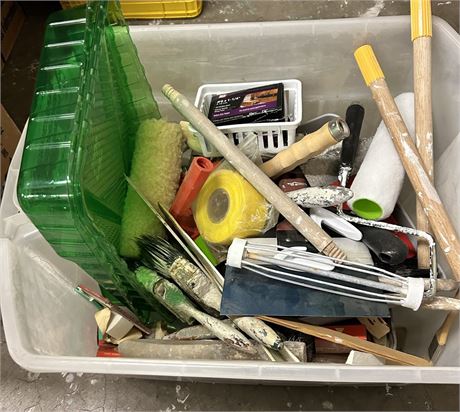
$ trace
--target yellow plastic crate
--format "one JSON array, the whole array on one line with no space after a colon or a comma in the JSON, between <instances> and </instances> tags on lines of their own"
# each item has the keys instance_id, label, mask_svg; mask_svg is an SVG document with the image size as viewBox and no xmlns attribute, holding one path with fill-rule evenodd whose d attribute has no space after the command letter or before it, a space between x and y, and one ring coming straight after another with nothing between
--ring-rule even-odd
<instances>
[{"instance_id":1,"label":"yellow plastic crate","mask_svg":"<svg viewBox=\"0 0 460 412\"><path fill-rule=\"evenodd\" d=\"M136 1L122 0L120 2L124 17L128 19L157 19L190 18L196 17L202 12L202 0L168 0L146 1ZM76 0L70 1L60 1L61 5L65 9L82 5L86 3L86 1Z\"/></svg>"}]
</instances>

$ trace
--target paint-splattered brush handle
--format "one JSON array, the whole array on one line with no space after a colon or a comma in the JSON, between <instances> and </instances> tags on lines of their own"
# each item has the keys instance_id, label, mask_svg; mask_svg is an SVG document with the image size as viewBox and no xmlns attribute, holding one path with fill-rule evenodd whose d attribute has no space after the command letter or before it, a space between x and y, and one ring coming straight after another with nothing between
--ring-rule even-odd
<instances>
[{"instance_id":1,"label":"paint-splattered brush handle","mask_svg":"<svg viewBox=\"0 0 460 412\"><path fill-rule=\"evenodd\" d=\"M212 310L215 314L219 314L222 295L220 291L214 283L196 266L186 259L181 257L177 259L170 268L170 273L174 280L178 283L182 290L201 305Z\"/></svg>"},{"instance_id":2,"label":"paint-splattered brush handle","mask_svg":"<svg viewBox=\"0 0 460 412\"><path fill-rule=\"evenodd\" d=\"M266 323L259 319L252 317L234 317L236 318L231 318L236 326L241 330L258 342L270 348L275 350L279 350L283 347L283 343L279 335L270 327Z\"/></svg>"},{"instance_id":3,"label":"paint-splattered brush handle","mask_svg":"<svg viewBox=\"0 0 460 412\"><path fill-rule=\"evenodd\" d=\"M184 309L200 323L214 333L217 338L232 346L236 349L244 352L256 354L257 350L246 337L233 327L205 313L200 311L192 306L190 306Z\"/></svg>"},{"instance_id":4,"label":"paint-splattered brush handle","mask_svg":"<svg viewBox=\"0 0 460 412\"><path fill-rule=\"evenodd\" d=\"M139 267L135 272L136 279L145 289L155 297L158 302L159 302L175 315L183 322L190 325L194 322L194 318L188 311L184 311L183 307L188 305L193 306L192 304L177 286L160 276L155 272L145 267Z\"/></svg>"}]
</instances>

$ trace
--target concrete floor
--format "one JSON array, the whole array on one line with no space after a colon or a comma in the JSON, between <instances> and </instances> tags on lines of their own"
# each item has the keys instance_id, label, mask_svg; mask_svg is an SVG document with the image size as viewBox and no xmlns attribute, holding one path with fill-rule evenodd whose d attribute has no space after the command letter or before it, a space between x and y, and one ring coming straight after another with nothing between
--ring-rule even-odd
<instances>
[{"instance_id":1,"label":"concrete floor","mask_svg":"<svg viewBox=\"0 0 460 412\"><path fill-rule=\"evenodd\" d=\"M18 367L10 358L3 335L0 340L1 350L1 368L0 411L43 411L58 410L101 411L156 410L168 411L191 410L403 410L411 411L426 410L459 410L459 387L455 385L429 385L353 387L345 386L312 386L306 387L284 386L269 386L174 382L127 378L110 375L74 374L32 374ZM351 0L335 1L277 1L247 0L221 1L211 0L205 2L203 14L194 20L153 21L149 24L186 24L217 22L284 20L310 19L409 14L409 2L384 0L364 1ZM46 16L54 9L60 8L56 2L22 2L27 18L15 48L2 73L1 101L21 129L24 125L29 113ZM442 17L458 31L459 27L459 0L432 2L433 14Z\"/></svg>"}]
</instances>

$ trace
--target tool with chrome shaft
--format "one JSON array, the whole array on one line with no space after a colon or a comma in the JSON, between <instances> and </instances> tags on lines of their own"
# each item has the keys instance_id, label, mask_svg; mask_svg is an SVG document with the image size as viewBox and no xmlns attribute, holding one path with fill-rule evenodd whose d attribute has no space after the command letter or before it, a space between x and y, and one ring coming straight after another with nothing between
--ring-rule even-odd
<instances>
[{"instance_id":1,"label":"tool with chrome shaft","mask_svg":"<svg viewBox=\"0 0 460 412\"><path fill-rule=\"evenodd\" d=\"M444 253L455 277L460 281L460 243L457 235L438 194L425 170L417 150L390 92L379 64L371 46L365 45L355 50L355 57L365 81L371 90L372 96L378 107L383 120L388 130L408 176L420 202L423 207L440 248Z\"/></svg>"},{"instance_id":2,"label":"tool with chrome shaft","mask_svg":"<svg viewBox=\"0 0 460 412\"><path fill-rule=\"evenodd\" d=\"M319 227L290 199L246 156L201 112L184 96L169 85L164 85L162 89L163 94L167 97L178 112L182 114L203 137L212 144L231 165L246 179L253 185L255 189L285 217L292 225L322 253L329 256L344 258L345 254L335 245L331 237Z\"/></svg>"},{"instance_id":3,"label":"tool with chrome shaft","mask_svg":"<svg viewBox=\"0 0 460 412\"><path fill-rule=\"evenodd\" d=\"M259 168L268 176L274 178L292 170L299 165L304 163L309 159L321 153L329 147L341 141L349 136L349 130L347 124L341 119L335 119L330 121L315 132L305 136L299 141L279 153L271 159L263 163Z\"/></svg>"},{"instance_id":4,"label":"tool with chrome shaft","mask_svg":"<svg viewBox=\"0 0 460 412\"><path fill-rule=\"evenodd\" d=\"M359 138L365 112L364 108L358 104L353 104L347 108L345 120L349 128L349 137L343 140L342 144L341 153L339 173L338 179L342 187L346 187L347 181L352 171L354 162L359 144Z\"/></svg>"},{"instance_id":5,"label":"tool with chrome shaft","mask_svg":"<svg viewBox=\"0 0 460 412\"><path fill-rule=\"evenodd\" d=\"M433 136L432 113L431 84L431 41L432 33L431 10L431 4L430 0L410 0L411 20L411 37L413 44L413 59L415 110L415 132L416 146L425 170L432 183L433 181ZM417 247L418 268L429 268L429 247L427 243L419 239ZM430 226L426 215L420 202L419 200L416 205L417 222L416 227L420 230L430 232Z\"/></svg>"}]
</instances>

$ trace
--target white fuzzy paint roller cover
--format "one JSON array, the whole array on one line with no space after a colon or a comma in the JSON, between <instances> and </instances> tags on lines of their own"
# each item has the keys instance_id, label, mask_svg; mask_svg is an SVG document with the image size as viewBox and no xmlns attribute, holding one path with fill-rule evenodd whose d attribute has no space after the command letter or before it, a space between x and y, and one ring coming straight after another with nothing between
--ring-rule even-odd
<instances>
[{"instance_id":1,"label":"white fuzzy paint roller cover","mask_svg":"<svg viewBox=\"0 0 460 412\"><path fill-rule=\"evenodd\" d=\"M405 171L384 122L381 121L363 162L351 186L354 196L347 202L349 206L358 216L372 220L382 220L390 216L394 209L404 181ZM411 135L413 138L415 131L414 108L414 93L404 93L396 96L395 101Z\"/></svg>"}]
</instances>

